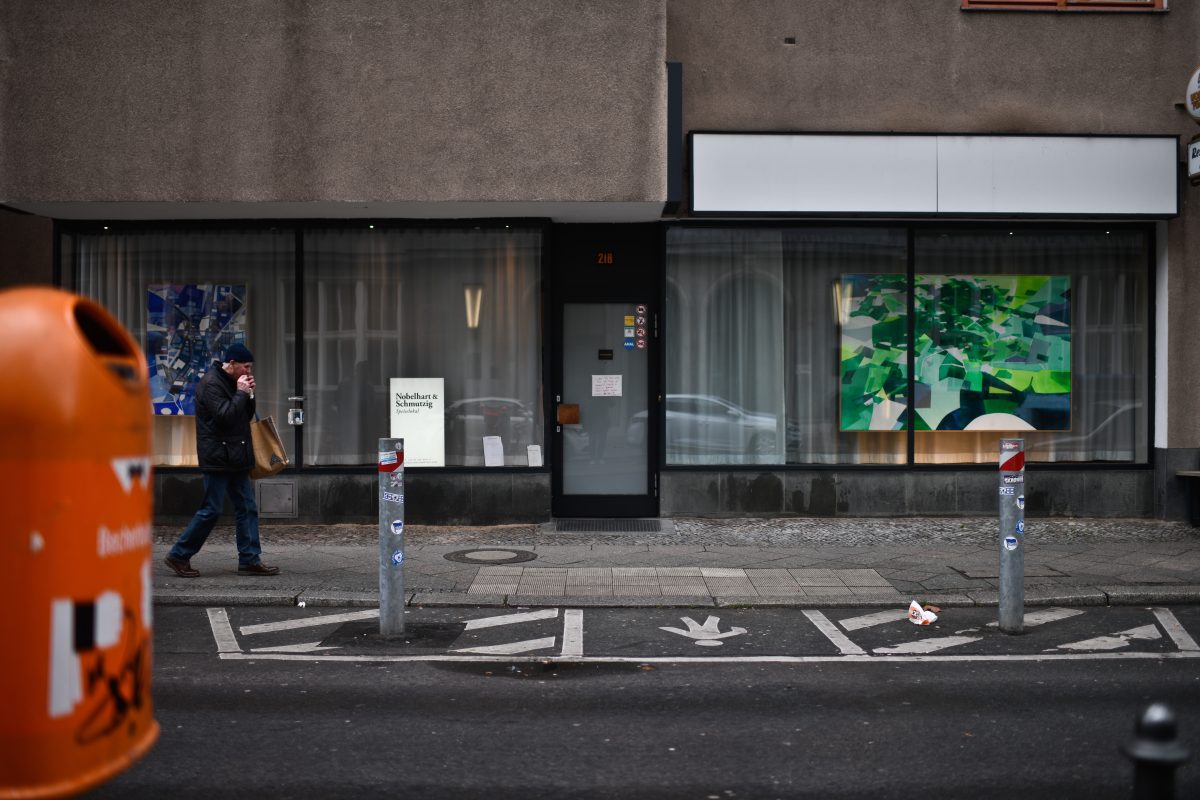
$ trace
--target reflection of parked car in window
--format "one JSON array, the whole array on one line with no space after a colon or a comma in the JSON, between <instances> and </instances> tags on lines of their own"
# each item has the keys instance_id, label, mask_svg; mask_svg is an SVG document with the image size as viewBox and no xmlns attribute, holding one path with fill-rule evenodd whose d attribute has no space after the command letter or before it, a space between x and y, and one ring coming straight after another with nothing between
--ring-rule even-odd
<instances>
[{"instance_id":1,"label":"reflection of parked car in window","mask_svg":"<svg viewBox=\"0 0 1200 800\"><path fill-rule=\"evenodd\" d=\"M445 410L447 447L451 452L462 453L481 451L483 436L499 436L503 441L505 452L518 452L534 441L532 436L534 415L532 410L520 401L513 398L491 397L461 399L448 405Z\"/></svg>"},{"instance_id":2,"label":"reflection of parked car in window","mask_svg":"<svg viewBox=\"0 0 1200 800\"><path fill-rule=\"evenodd\" d=\"M777 418L773 415L750 411L722 398L705 395L666 395L666 438L668 450L673 452L771 454L777 451ZM626 434L627 441L632 445L640 445L645 441L647 412L643 411L632 416Z\"/></svg>"},{"instance_id":3,"label":"reflection of parked car in window","mask_svg":"<svg viewBox=\"0 0 1200 800\"><path fill-rule=\"evenodd\" d=\"M1092 417L1096 421L1089 431L1057 434L1041 442L1038 449L1045 450L1054 460L1130 461L1137 458L1139 449L1145 438L1144 429L1139 431L1138 420L1142 407L1140 402L1127 403L1100 403L1095 406Z\"/></svg>"}]
</instances>

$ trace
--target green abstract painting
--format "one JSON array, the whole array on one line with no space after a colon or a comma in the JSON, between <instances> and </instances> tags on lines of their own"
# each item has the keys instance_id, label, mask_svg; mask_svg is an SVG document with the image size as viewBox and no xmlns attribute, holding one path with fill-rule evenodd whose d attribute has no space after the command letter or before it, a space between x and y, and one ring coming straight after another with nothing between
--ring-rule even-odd
<instances>
[{"instance_id":1,"label":"green abstract painting","mask_svg":"<svg viewBox=\"0 0 1200 800\"><path fill-rule=\"evenodd\" d=\"M1069 276L1021 275L917 275L914 286L915 335L913 379L909 382L906 282L904 275L843 275L836 290L842 328L840 361L841 431L902 430L910 424L917 430L1069 430L1071 426L1071 329Z\"/></svg>"}]
</instances>

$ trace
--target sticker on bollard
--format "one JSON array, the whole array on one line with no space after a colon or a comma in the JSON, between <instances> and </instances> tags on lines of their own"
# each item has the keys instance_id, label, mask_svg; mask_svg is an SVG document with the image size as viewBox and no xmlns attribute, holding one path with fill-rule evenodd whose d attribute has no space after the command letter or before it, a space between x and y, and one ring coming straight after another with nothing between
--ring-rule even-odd
<instances>
[{"instance_id":1,"label":"sticker on bollard","mask_svg":"<svg viewBox=\"0 0 1200 800\"><path fill-rule=\"evenodd\" d=\"M404 524L403 520L393 520L391 524L392 534L399 535L403 534Z\"/></svg>"},{"instance_id":2,"label":"sticker on bollard","mask_svg":"<svg viewBox=\"0 0 1200 800\"><path fill-rule=\"evenodd\" d=\"M380 451L378 458L378 471L384 473L389 473L393 472L401 465L402 461L400 454L394 451Z\"/></svg>"},{"instance_id":3,"label":"sticker on bollard","mask_svg":"<svg viewBox=\"0 0 1200 800\"><path fill-rule=\"evenodd\" d=\"M1023 510L1025 507L1025 495L1019 495L1016 500L1017 508Z\"/></svg>"},{"instance_id":4,"label":"sticker on bollard","mask_svg":"<svg viewBox=\"0 0 1200 800\"><path fill-rule=\"evenodd\" d=\"M1015 525L1015 529L1018 534L1023 534L1025 531L1025 523L1023 519L1019 519Z\"/></svg>"},{"instance_id":5,"label":"sticker on bollard","mask_svg":"<svg viewBox=\"0 0 1200 800\"><path fill-rule=\"evenodd\" d=\"M390 563L394 566L400 566L403 562L404 558L403 554L401 550L397 550L392 553L390 560Z\"/></svg>"},{"instance_id":6,"label":"sticker on bollard","mask_svg":"<svg viewBox=\"0 0 1200 800\"><path fill-rule=\"evenodd\" d=\"M1004 544L1006 549L1010 551L1015 550L1018 546L1018 541L1016 537L1010 537L1005 538Z\"/></svg>"},{"instance_id":7,"label":"sticker on bollard","mask_svg":"<svg viewBox=\"0 0 1200 800\"><path fill-rule=\"evenodd\" d=\"M382 494L383 501L392 503L403 504L404 498L403 494L392 493L384 491Z\"/></svg>"}]
</instances>

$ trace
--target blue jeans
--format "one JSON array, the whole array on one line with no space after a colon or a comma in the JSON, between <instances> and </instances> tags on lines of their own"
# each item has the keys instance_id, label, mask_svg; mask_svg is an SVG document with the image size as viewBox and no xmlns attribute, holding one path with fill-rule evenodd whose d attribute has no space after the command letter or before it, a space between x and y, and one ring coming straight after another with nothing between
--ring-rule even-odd
<instances>
[{"instance_id":1,"label":"blue jeans","mask_svg":"<svg viewBox=\"0 0 1200 800\"><path fill-rule=\"evenodd\" d=\"M172 559L187 561L201 549L217 522L223 508L225 495L229 495L235 510L237 548L239 556L239 566L249 566L259 563L261 559L258 516L252 485L247 472L229 473L207 472L203 474L204 492L203 503L168 554Z\"/></svg>"}]
</instances>

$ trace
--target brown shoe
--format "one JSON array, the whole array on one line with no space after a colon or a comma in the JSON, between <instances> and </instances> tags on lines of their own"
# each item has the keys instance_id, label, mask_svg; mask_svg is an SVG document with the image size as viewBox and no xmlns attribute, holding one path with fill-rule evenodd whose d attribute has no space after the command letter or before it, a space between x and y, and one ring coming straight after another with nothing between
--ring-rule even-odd
<instances>
[{"instance_id":1,"label":"brown shoe","mask_svg":"<svg viewBox=\"0 0 1200 800\"><path fill-rule=\"evenodd\" d=\"M199 571L192 568L189 560L179 560L168 556L163 560L167 566L174 571L177 576L185 578L194 578L200 575Z\"/></svg>"},{"instance_id":2,"label":"brown shoe","mask_svg":"<svg viewBox=\"0 0 1200 800\"><path fill-rule=\"evenodd\" d=\"M238 571L239 575L273 576L279 574L279 568L275 566L269 566L260 562L249 566L239 565Z\"/></svg>"}]
</instances>

